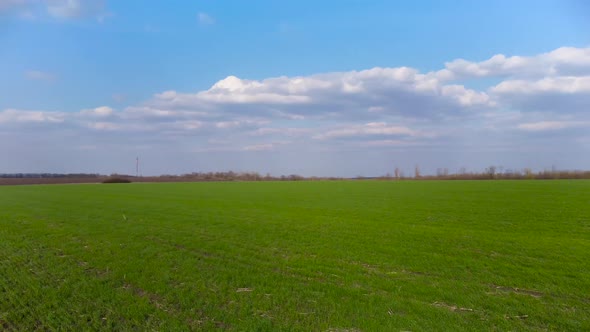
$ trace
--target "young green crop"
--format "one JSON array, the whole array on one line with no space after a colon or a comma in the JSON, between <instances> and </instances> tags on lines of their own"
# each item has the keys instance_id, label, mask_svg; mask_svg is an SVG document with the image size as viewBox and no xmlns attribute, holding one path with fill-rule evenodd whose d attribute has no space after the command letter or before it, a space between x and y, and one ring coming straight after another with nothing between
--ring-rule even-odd
<instances>
[{"instance_id":1,"label":"young green crop","mask_svg":"<svg viewBox=\"0 0 590 332\"><path fill-rule=\"evenodd\" d=\"M590 330L590 181L342 181L334 182L270 182L80 185L0 187L0 330L141 330L330 331L568 330L576 331Z\"/></svg>"}]
</instances>

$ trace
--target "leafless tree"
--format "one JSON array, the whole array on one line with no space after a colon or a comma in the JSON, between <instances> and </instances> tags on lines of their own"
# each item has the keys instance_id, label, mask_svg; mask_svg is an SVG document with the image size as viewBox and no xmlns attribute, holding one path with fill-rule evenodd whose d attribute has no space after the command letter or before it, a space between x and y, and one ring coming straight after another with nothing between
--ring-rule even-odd
<instances>
[{"instance_id":1,"label":"leafless tree","mask_svg":"<svg viewBox=\"0 0 590 332\"><path fill-rule=\"evenodd\" d=\"M488 167L485 169L485 173L491 178L495 178L497 169L497 167L492 165L493 166Z\"/></svg>"}]
</instances>

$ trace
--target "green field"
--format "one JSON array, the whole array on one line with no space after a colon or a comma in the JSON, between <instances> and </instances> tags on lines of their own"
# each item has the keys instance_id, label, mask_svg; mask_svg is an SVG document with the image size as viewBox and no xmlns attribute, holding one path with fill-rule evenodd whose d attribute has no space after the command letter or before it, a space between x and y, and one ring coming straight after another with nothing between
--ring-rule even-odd
<instances>
[{"instance_id":1,"label":"green field","mask_svg":"<svg viewBox=\"0 0 590 332\"><path fill-rule=\"evenodd\" d=\"M350 331L390 331L525 330L590 331L590 181L574 181L414 181L264 182L23 186L0 188L0 330L121 330Z\"/></svg>"}]
</instances>

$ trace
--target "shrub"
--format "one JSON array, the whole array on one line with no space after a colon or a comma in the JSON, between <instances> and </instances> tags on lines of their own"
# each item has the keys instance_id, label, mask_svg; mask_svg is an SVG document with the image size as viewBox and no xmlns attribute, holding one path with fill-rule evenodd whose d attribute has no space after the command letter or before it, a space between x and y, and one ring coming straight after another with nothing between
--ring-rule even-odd
<instances>
[{"instance_id":1,"label":"shrub","mask_svg":"<svg viewBox=\"0 0 590 332\"><path fill-rule=\"evenodd\" d=\"M132 182L128 179L119 177L110 177L112 178L108 178L102 181L102 183L110 184L115 183L130 183Z\"/></svg>"}]
</instances>

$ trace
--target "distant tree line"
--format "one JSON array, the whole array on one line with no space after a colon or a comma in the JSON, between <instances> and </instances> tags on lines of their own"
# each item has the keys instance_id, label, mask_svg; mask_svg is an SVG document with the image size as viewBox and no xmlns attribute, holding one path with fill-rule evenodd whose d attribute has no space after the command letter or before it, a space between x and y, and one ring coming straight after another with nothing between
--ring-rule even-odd
<instances>
[{"instance_id":1,"label":"distant tree line","mask_svg":"<svg viewBox=\"0 0 590 332\"><path fill-rule=\"evenodd\" d=\"M238 172L229 171L225 172L196 172L180 175L165 175L150 177L141 177L141 180L148 179L146 180L161 181L298 181L310 179L299 175L293 174L289 175L273 176L269 174L262 175L256 172Z\"/></svg>"},{"instance_id":2,"label":"distant tree line","mask_svg":"<svg viewBox=\"0 0 590 332\"><path fill-rule=\"evenodd\" d=\"M62 173L0 173L0 178L19 178L23 179L34 178L98 178L102 176L99 174L77 173L60 174Z\"/></svg>"},{"instance_id":3,"label":"distant tree line","mask_svg":"<svg viewBox=\"0 0 590 332\"><path fill-rule=\"evenodd\" d=\"M0 174L0 185L31 184L85 183L116 182L198 182L221 181L306 181L329 180L361 180L365 179L382 180L495 180L553 179L590 179L590 171L568 170L559 170L553 169L534 172L530 167L519 170L505 169L500 166L490 166L479 172L471 172L463 168L454 173L450 172L448 168L439 168L434 175L423 174L419 166L415 166L411 175L407 175L399 168L395 168L393 174L388 174L376 177L369 177L359 176L351 178L335 177L306 177L294 174L289 175L273 176L269 174L262 175L256 172L196 172L179 175L137 176L118 174L105 175L84 173L70 173L66 174L52 173L22 173Z\"/></svg>"},{"instance_id":4,"label":"distant tree line","mask_svg":"<svg viewBox=\"0 0 590 332\"><path fill-rule=\"evenodd\" d=\"M493 179L502 180L515 180L538 179L542 180L553 179L590 179L590 171L576 170L558 170L554 168L535 172L530 168L526 168L518 170L512 169L506 169L501 166L490 166L479 172L467 171L466 168L461 168L455 173L451 173L448 168L439 168L435 175L424 175L420 172L420 168L416 165L413 176L405 176L403 172L399 168L395 168L393 175L390 174L380 177L380 179L416 180L489 180Z\"/></svg>"}]
</instances>

